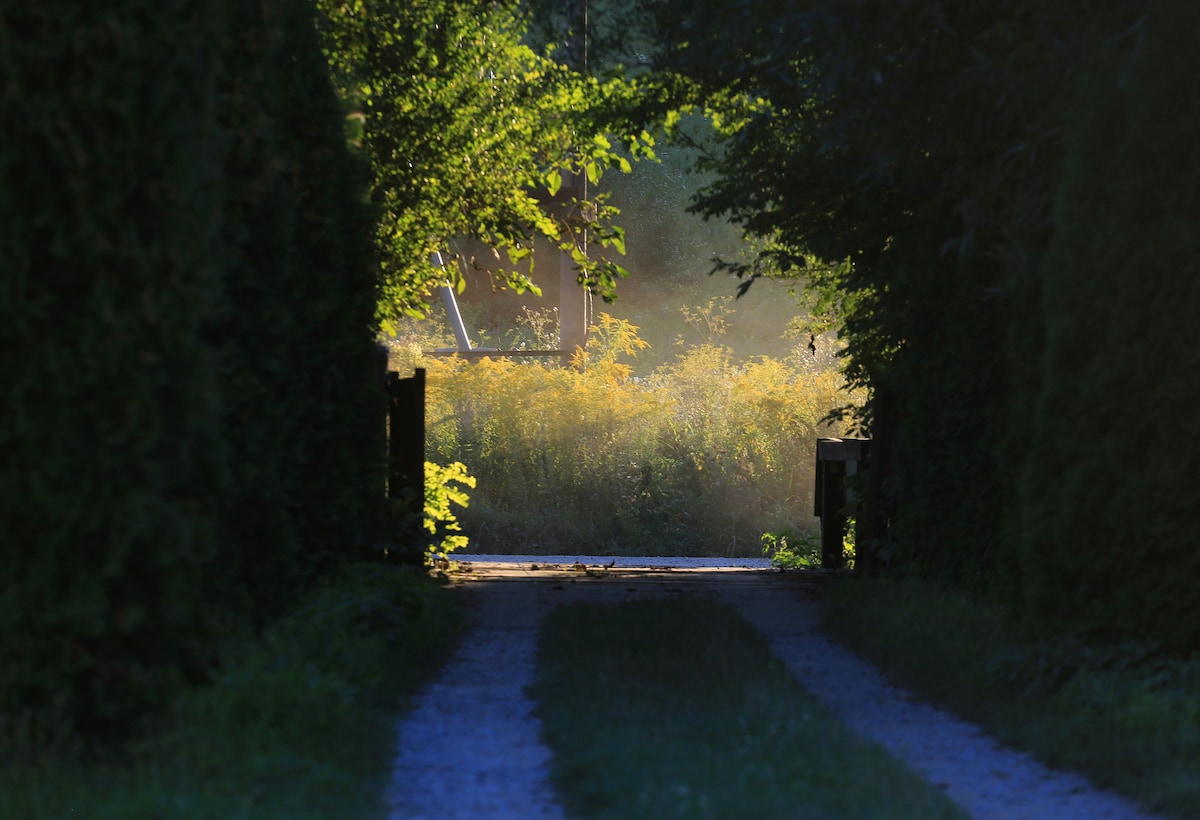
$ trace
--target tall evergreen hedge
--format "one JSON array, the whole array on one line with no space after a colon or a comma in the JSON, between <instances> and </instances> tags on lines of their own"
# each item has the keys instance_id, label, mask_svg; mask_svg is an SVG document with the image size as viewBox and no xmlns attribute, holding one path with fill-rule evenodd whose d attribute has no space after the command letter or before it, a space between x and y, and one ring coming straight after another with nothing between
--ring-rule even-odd
<instances>
[{"instance_id":1,"label":"tall evergreen hedge","mask_svg":"<svg viewBox=\"0 0 1200 820\"><path fill-rule=\"evenodd\" d=\"M1124 639L1151 639L1176 649L1200 647L1200 517L1196 513L1196 489L1200 484L1200 382L1200 231L1200 92L1196 91L1194 39L1200 32L1200 9L1193 4L1151 3L1140 39L1104 45L1101 59L1085 73L1067 137L1068 158L1055 205L1055 236L1039 267L1040 299L1030 323L1044 342L1037 359L1014 364L1018 374L1031 364L1033 372L1013 381L1024 389L1028 421L1014 429L1022 433L1013 509L1023 600L1029 613L1047 628Z\"/></svg>"},{"instance_id":2,"label":"tall evergreen hedge","mask_svg":"<svg viewBox=\"0 0 1200 820\"><path fill-rule=\"evenodd\" d=\"M0 150L0 364L7 392L0 434L0 716L54 710L88 728L109 728L167 693L181 676L204 674L211 654L215 616L262 622L359 537L379 487L379 383L372 337L375 285L370 266L370 214L363 202L363 169L345 150L339 109L313 32L312 9L305 0L271 0L257 4L130 0L102 4L6 2L0 5L0 101L5 135Z\"/></svg>"},{"instance_id":3,"label":"tall evergreen hedge","mask_svg":"<svg viewBox=\"0 0 1200 820\"><path fill-rule=\"evenodd\" d=\"M5 570L0 575L0 703L5 711L49 704L98 717L126 693L135 698L159 689L170 671L204 660L195 640L202 630L202 590L191 579L212 559L227 462L221 427L220 358L208 335L222 300L223 134L218 123L219 15L211 4L127 2L122 9L75 3L5 4L0 23L5 138L0 143L0 315L0 368L6 383L5 411L0 418L0 552Z\"/></svg>"},{"instance_id":4,"label":"tall evergreen hedge","mask_svg":"<svg viewBox=\"0 0 1200 820\"><path fill-rule=\"evenodd\" d=\"M383 491L383 447L369 437L383 426L382 379L374 347L375 281L371 266L371 211L366 202L367 168L346 152L341 105L332 89L308 2L277 1L260 4L230 4L229 27L234 32L224 81L227 103L222 115L227 131L237 135L224 160L229 185L225 306L214 337L221 346L226 397L226 440L230 448L232 488L222 518L220 583L263 618L290 601L303 584L361 536L370 514L366 501Z\"/></svg>"},{"instance_id":5,"label":"tall evergreen hedge","mask_svg":"<svg viewBox=\"0 0 1200 820\"><path fill-rule=\"evenodd\" d=\"M873 423L871 435L882 440L896 437L886 500L897 550L892 562L914 568L922 574L977 590L995 584L1004 558L1000 537L1004 519L1002 477L997 468L997 442L1003 430L998 419L1005 405L1003 329L1006 315L1003 305L986 295L994 269L986 264L962 265L932 256L924 261L924 277L913 277L920 285L914 294L907 337L886 384L896 403L893 431ZM928 271L941 271L941 277L928 276Z\"/></svg>"}]
</instances>

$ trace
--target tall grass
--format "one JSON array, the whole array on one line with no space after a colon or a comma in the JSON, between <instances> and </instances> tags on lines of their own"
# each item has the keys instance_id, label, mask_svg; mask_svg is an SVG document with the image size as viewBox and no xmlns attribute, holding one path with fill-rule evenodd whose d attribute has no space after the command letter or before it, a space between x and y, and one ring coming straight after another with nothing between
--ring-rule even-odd
<instances>
[{"instance_id":1,"label":"tall grass","mask_svg":"<svg viewBox=\"0 0 1200 820\"><path fill-rule=\"evenodd\" d=\"M749 556L759 553L763 531L811 531L814 439L839 432L824 419L830 410L851 400L833 364L818 365L806 352L786 359L765 357L737 362L728 349L712 341L681 349L673 359L643 375L634 375L637 355L646 348L635 325L602 313L592 331L588 348L569 368L537 360L433 358L419 356L438 342L414 337L394 345L393 368L421 366L428 368L428 458L439 462L462 461L479 482L461 519L474 549L504 553L552 553L564 550L604 553Z\"/></svg>"}]
</instances>

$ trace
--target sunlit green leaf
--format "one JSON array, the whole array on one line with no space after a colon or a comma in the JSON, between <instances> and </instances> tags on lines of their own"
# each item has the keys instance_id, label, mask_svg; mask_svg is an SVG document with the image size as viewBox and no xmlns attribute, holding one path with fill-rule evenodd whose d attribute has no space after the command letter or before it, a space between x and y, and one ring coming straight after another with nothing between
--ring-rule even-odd
<instances>
[{"instance_id":1,"label":"sunlit green leaf","mask_svg":"<svg viewBox=\"0 0 1200 820\"><path fill-rule=\"evenodd\" d=\"M532 247L521 247L513 245L509 245L504 248L511 263L515 264L530 256L533 252Z\"/></svg>"},{"instance_id":2,"label":"sunlit green leaf","mask_svg":"<svg viewBox=\"0 0 1200 820\"><path fill-rule=\"evenodd\" d=\"M632 81L593 78L543 57L522 43L525 23L515 0L480 4L427 0L355 0L318 0L328 55L350 110L362 111L361 149L372 158L375 200L380 206L378 245L382 277L380 317L426 310L431 273L420 269L430 250L465 237L493 247L511 247L508 262L531 261L524 250L537 238L561 240L560 205L532 195L540 187L554 199L563 195L562 169L572 167L594 186L609 166L630 172L632 159L644 159L653 140L640 123L634 131L624 117L641 90ZM597 226L607 225L616 211L595 209ZM627 157L614 154L613 144L631 145ZM600 264L586 259L584 268Z\"/></svg>"}]
</instances>

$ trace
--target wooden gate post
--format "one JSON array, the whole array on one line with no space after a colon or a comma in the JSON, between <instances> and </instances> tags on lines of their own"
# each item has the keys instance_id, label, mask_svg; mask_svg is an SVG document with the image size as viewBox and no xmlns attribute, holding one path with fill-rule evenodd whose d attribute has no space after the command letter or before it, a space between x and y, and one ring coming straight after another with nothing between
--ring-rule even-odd
<instances>
[{"instance_id":1,"label":"wooden gate post","mask_svg":"<svg viewBox=\"0 0 1200 820\"><path fill-rule=\"evenodd\" d=\"M817 495L816 515L820 518L821 563L822 569L841 569L843 565L844 538L846 525L845 498L845 462L829 460L818 460L818 485L820 489Z\"/></svg>"},{"instance_id":2,"label":"wooden gate post","mask_svg":"<svg viewBox=\"0 0 1200 820\"><path fill-rule=\"evenodd\" d=\"M407 563L420 563L424 553L422 545L425 487L424 471L425 453L425 368L416 368L412 377L403 380L395 370L388 373L388 410L389 446L388 497L398 506L401 531L396 533L401 549L400 561Z\"/></svg>"},{"instance_id":3,"label":"wooden gate post","mask_svg":"<svg viewBox=\"0 0 1200 820\"><path fill-rule=\"evenodd\" d=\"M577 353L586 350L588 333L587 292L578 282L579 273L576 269L573 257L567 251L560 251L559 272L559 345L562 366L571 365ZM582 215L573 209L572 200L587 198L587 178L581 173L571 174L564 172L562 176L562 185L556 198L561 203L557 209L562 219L573 226L577 230L582 242L581 249L587 254L587 233Z\"/></svg>"},{"instance_id":4,"label":"wooden gate post","mask_svg":"<svg viewBox=\"0 0 1200 820\"><path fill-rule=\"evenodd\" d=\"M848 483L867 463L870 446L870 439L818 438L817 445L814 496L814 514L821 519L822 569L840 569L844 566L843 549L848 515L852 512L858 517L860 501Z\"/></svg>"}]
</instances>

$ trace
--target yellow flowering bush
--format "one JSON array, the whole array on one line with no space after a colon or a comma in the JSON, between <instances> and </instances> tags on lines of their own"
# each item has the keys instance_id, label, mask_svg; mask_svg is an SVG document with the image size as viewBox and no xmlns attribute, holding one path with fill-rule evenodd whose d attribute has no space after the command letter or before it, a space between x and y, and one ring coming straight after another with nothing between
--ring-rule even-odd
<instances>
[{"instance_id":1,"label":"yellow flowering bush","mask_svg":"<svg viewBox=\"0 0 1200 820\"><path fill-rule=\"evenodd\" d=\"M631 365L646 344L631 323L601 313L591 331L588 348L567 367L539 361L504 358L411 358L414 347L396 343L394 355L427 369L427 448L430 459L444 463L460 462L478 481L469 508L461 512L463 530L478 551L543 554L562 552L751 556L760 554L762 532L813 530L812 491L815 438L840 432L826 417L832 409L857 399L847 393L835 368L817 369L795 357L736 361L730 350L710 342L684 349L670 362L639 378Z\"/></svg>"}]
</instances>

